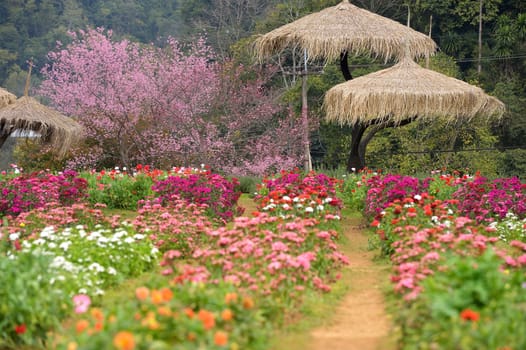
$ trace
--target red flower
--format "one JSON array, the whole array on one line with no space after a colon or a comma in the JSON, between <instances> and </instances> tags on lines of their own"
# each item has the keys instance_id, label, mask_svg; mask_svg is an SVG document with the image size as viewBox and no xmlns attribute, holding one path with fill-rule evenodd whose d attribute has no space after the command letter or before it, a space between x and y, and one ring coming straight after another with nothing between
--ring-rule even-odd
<instances>
[{"instance_id":1,"label":"red flower","mask_svg":"<svg viewBox=\"0 0 526 350\"><path fill-rule=\"evenodd\" d=\"M460 313L460 317L464 320L474 321L475 322L479 320L480 316L481 315L477 312L468 308L469 309L465 309Z\"/></svg>"},{"instance_id":2,"label":"red flower","mask_svg":"<svg viewBox=\"0 0 526 350\"><path fill-rule=\"evenodd\" d=\"M27 328L25 324L20 324L22 325L16 325L15 328L15 332L18 334L24 334L26 332Z\"/></svg>"}]
</instances>

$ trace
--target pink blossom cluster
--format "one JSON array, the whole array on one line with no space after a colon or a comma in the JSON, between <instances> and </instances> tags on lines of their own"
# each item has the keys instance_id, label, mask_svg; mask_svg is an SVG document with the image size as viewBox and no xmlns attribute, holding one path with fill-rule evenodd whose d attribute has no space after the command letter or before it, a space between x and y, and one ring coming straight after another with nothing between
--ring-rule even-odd
<instances>
[{"instance_id":1,"label":"pink blossom cluster","mask_svg":"<svg viewBox=\"0 0 526 350\"><path fill-rule=\"evenodd\" d=\"M48 171L44 171L28 174L21 174L14 177L10 177L0 180L0 214L16 216L23 212L26 212L34 208L39 208L44 206L50 202L56 202L66 206L86 197L87 193L87 182L74 171L67 170L58 174L54 174Z\"/></svg>"},{"instance_id":2,"label":"pink blossom cluster","mask_svg":"<svg viewBox=\"0 0 526 350\"><path fill-rule=\"evenodd\" d=\"M342 208L342 201L338 197L336 192L340 184L339 180L331 178L324 174L312 172L306 175L302 175L297 169L290 171L282 171L277 177L264 179L262 184L258 185L255 199L260 210L275 215L287 215L309 217L324 217L328 220L339 218L340 209Z\"/></svg>"},{"instance_id":3,"label":"pink blossom cluster","mask_svg":"<svg viewBox=\"0 0 526 350\"><path fill-rule=\"evenodd\" d=\"M453 195L453 198L459 200L458 209L463 215L470 216L478 222L490 222L496 219L501 219L505 218L507 213L511 212L521 218L526 216L526 183L522 183L520 179L516 177L508 178L499 178L492 181L477 174L473 180L463 183Z\"/></svg>"},{"instance_id":4,"label":"pink blossom cluster","mask_svg":"<svg viewBox=\"0 0 526 350\"><path fill-rule=\"evenodd\" d=\"M329 284L337 278L336 273L343 265L348 264L347 258L339 251L336 242L338 235L336 231L317 229L318 220L298 218L286 220L260 213L257 217L237 217L232 228L206 229L206 241L192 253L193 269L186 266L187 262L178 265L179 259L184 256L183 252L173 250L166 252L162 263L166 268L163 273L174 276L176 281L203 279L210 283L217 283L221 281L229 281L240 288L268 295L280 294L284 297L289 297L307 288L312 288L330 292Z\"/></svg>"},{"instance_id":5,"label":"pink blossom cluster","mask_svg":"<svg viewBox=\"0 0 526 350\"><path fill-rule=\"evenodd\" d=\"M209 171L204 172L194 173L182 176L170 176L163 180L159 180L151 187L162 204L166 204L173 200L173 198L182 199L190 203L201 205L206 205L206 212L213 217L216 217L226 221L232 220L234 216L242 214L242 209L236 204L241 194L236 188L239 183L236 178L229 180L218 174L213 173Z\"/></svg>"},{"instance_id":6,"label":"pink blossom cluster","mask_svg":"<svg viewBox=\"0 0 526 350\"><path fill-rule=\"evenodd\" d=\"M206 232L212 229L213 225L210 220L205 214L205 205L189 203L185 200L175 198L165 205L161 205L158 200L148 201L143 201L139 203L138 215L133 219L132 224L138 233L147 234L161 252L172 251L177 251L178 255L174 257L190 258L195 249L201 246L206 238Z\"/></svg>"}]
</instances>

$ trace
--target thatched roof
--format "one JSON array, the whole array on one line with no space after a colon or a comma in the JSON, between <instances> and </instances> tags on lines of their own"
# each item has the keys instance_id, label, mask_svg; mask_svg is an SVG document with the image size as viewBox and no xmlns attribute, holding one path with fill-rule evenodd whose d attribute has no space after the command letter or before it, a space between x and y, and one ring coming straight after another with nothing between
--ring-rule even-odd
<instances>
[{"instance_id":1,"label":"thatched roof","mask_svg":"<svg viewBox=\"0 0 526 350\"><path fill-rule=\"evenodd\" d=\"M325 9L319 12L307 15L295 21L280 27L266 34L260 36L256 39L254 48L259 59L281 52L284 48L297 45L302 48L307 50L310 58L339 59L341 53L346 51L351 54L366 54L381 57L385 59L404 57L404 43L409 45L411 57L429 56L435 52L436 48L435 42L427 36L397 22L353 5L348 0L344 0L339 4Z\"/></svg>"},{"instance_id":2,"label":"thatched roof","mask_svg":"<svg viewBox=\"0 0 526 350\"><path fill-rule=\"evenodd\" d=\"M335 86L326 93L324 100L324 108L326 112L326 119L341 124L353 125L358 122L370 122L374 120L387 120L399 123L409 118L418 117L442 117L452 121L458 118L470 118L481 115L501 117L505 110L504 104L497 99L486 94L482 89L457 79L421 67L411 59L406 56L402 61L390 68L375 72Z\"/></svg>"},{"instance_id":3,"label":"thatched roof","mask_svg":"<svg viewBox=\"0 0 526 350\"><path fill-rule=\"evenodd\" d=\"M68 149L81 137L82 129L80 125L71 118L65 116L54 110L43 105L31 97L25 96L20 98L14 103L8 105L0 109L0 134L10 134L18 129L25 130L32 130L40 134L44 142L51 143L57 150L59 155L63 156Z\"/></svg>"},{"instance_id":4,"label":"thatched roof","mask_svg":"<svg viewBox=\"0 0 526 350\"><path fill-rule=\"evenodd\" d=\"M8 91L0 87L0 108L1 108L16 101L16 96Z\"/></svg>"}]
</instances>

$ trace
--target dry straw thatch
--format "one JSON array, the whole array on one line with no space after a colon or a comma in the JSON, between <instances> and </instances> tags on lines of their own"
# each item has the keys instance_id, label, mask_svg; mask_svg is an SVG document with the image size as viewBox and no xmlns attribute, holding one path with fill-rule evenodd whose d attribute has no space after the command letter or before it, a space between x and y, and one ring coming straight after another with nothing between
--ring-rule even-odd
<instances>
[{"instance_id":1,"label":"dry straw thatch","mask_svg":"<svg viewBox=\"0 0 526 350\"><path fill-rule=\"evenodd\" d=\"M310 58L324 58L330 60L339 59L341 53L364 54L382 57L386 60L393 58L401 58L405 55L404 43L408 44L411 57L429 56L436 51L436 44L431 38L397 22L353 5L348 0L344 0L339 4L325 9L319 12L308 15L274 30L257 38L254 45L255 52L260 60L264 58L280 52L287 47L298 46L307 50Z\"/></svg>"},{"instance_id":2,"label":"dry straw thatch","mask_svg":"<svg viewBox=\"0 0 526 350\"><path fill-rule=\"evenodd\" d=\"M1 108L15 102L16 100L16 96L8 91L0 87L0 108Z\"/></svg>"},{"instance_id":3,"label":"dry straw thatch","mask_svg":"<svg viewBox=\"0 0 526 350\"><path fill-rule=\"evenodd\" d=\"M33 98L27 96L23 96L14 103L8 105L0 109L0 135L9 135L17 129L27 131L31 130L40 134L44 142L49 143L57 149L59 156L63 156L70 147L81 137L82 129L80 125L72 119L63 115L56 111L43 105Z\"/></svg>"},{"instance_id":4,"label":"dry straw thatch","mask_svg":"<svg viewBox=\"0 0 526 350\"><path fill-rule=\"evenodd\" d=\"M376 123L387 120L398 124L409 118L420 117L442 117L450 121L460 118L471 118L477 116L502 116L505 110L504 104L497 99L486 94L482 89L457 79L421 67L411 59L407 57L392 67L379 71L336 85L327 92L324 99L324 108L326 112L326 119L340 124L354 125L359 122L364 123Z\"/></svg>"}]
</instances>

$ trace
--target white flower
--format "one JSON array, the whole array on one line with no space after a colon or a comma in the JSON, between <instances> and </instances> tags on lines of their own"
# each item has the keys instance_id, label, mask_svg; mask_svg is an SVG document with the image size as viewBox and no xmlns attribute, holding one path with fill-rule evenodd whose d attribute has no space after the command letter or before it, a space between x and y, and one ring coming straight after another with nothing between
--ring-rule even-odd
<instances>
[{"instance_id":1,"label":"white flower","mask_svg":"<svg viewBox=\"0 0 526 350\"><path fill-rule=\"evenodd\" d=\"M116 275L117 273L116 269L112 267L108 267L107 272L108 274L112 275Z\"/></svg>"},{"instance_id":2,"label":"white flower","mask_svg":"<svg viewBox=\"0 0 526 350\"><path fill-rule=\"evenodd\" d=\"M291 198L288 196L284 196L281 198L285 201L291 201Z\"/></svg>"},{"instance_id":3,"label":"white flower","mask_svg":"<svg viewBox=\"0 0 526 350\"><path fill-rule=\"evenodd\" d=\"M53 242L49 242L48 247L52 249L56 248L57 246L57 244Z\"/></svg>"},{"instance_id":4,"label":"white flower","mask_svg":"<svg viewBox=\"0 0 526 350\"><path fill-rule=\"evenodd\" d=\"M415 194L413 198L418 201L420 201L422 198L422 196L418 194Z\"/></svg>"},{"instance_id":5,"label":"white flower","mask_svg":"<svg viewBox=\"0 0 526 350\"><path fill-rule=\"evenodd\" d=\"M103 272L105 271L105 268L101 265L97 263L92 263L92 264L88 266L88 268L90 271Z\"/></svg>"},{"instance_id":6,"label":"white flower","mask_svg":"<svg viewBox=\"0 0 526 350\"><path fill-rule=\"evenodd\" d=\"M136 234L132 237L137 240L141 240L145 238L146 236L142 234Z\"/></svg>"},{"instance_id":7,"label":"white flower","mask_svg":"<svg viewBox=\"0 0 526 350\"><path fill-rule=\"evenodd\" d=\"M9 239L12 241L19 239L20 235L18 232L16 233L12 233L9 235Z\"/></svg>"},{"instance_id":8,"label":"white flower","mask_svg":"<svg viewBox=\"0 0 526 350\"><path fill-rule=\"evenodd\" d=\"M315 210L311 207L306 207L305 210L305 212L311 213Z\"/></svg>"},{"instance_id":9,"label":"white flower","mask_svg":"<svg viewBox=\"0 0 526 350\"><path fill-rule=\"evenodd\" d=\"M135 242L135 241L132 237L128 237L124 239L124 242L130 244Z\"/></svg>"},{"instance_id":10,"label":"white flower","mask_svg":"<svg viewBox=\"0 0 526 350\"><path fill-rule=\"evenodd\" d=\"M71 244L71 242L69 241L66 241L62 242L59 246L59 248L64 249L62 250L67 251L69 247Z\"/></svg>"},{"instance_id":11,"label":"white flower","mask_svg":"<svg viewBox=\"0 0 526 350\"><path fill-rule=\"evenodd\" d=\"M286 210L290 209L290 206L289 205L285 203L286 204L282 204L284 205L282 206L284 210Z\"/></svg>"},{"instance_id":12,"label":"white flower","mask_svg":"<svg viewBox=\"0 0 526 350\"><path fill-rule=\"evenodd\" d=\"M84 288L80 288L78 292L80 294L87 294L87 290Z\"/></svg>"},{"instance_id":13,"label":"white flower","mask_svg":"<svg viewBox=\"0 0 526 350\"><path fill-rule=\"evenodd\" d=\"M323 205L319 205L315 208L319 211L323 211L324 210L324 206Z\"/></svg>"},{"instance_id":14,"label":"white flower","mask_svg":"<svg viewBox=\"0 0 526 350\"><path fill-rule=\"evenodd\" d=\"M325 203L330 203L334 200L330 197L327 197L325 200Z\"/></svg>"},{"instance_id":15,"label":"white flower","mask_svg":"<svg viewBox=\"0 0 526 350\"><path fill-rule=\"evenodd\" d=\"M94 293L96 295L103 295L106 293L101 289L96 289Z\"/></svg>"}]
</instances>

